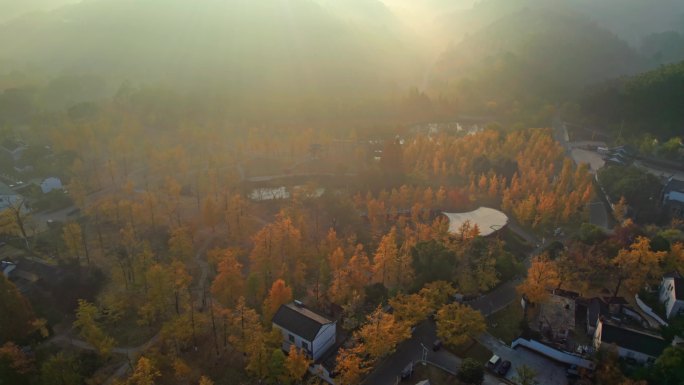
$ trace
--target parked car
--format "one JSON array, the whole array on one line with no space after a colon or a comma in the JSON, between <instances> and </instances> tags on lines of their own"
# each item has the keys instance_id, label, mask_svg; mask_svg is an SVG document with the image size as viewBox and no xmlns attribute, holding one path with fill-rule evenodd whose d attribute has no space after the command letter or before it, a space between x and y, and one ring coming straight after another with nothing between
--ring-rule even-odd
<instances>
[{"instance_id":1,"label":"parked car","mask_svg":"<svg viewBox=\"0 0 684 385\"><path fill-rule=\"evenodd\" d=\"M442 345L442 341L439 339L438 339L433 342L433 351L437 351L441 349Z\"/></svg>"},{"instance_id":2,"label":"parked car","mask_svg":"<svg viewBox=\"0 0 684 385\"><path fill-rule=\"evenodd\" d=\"M401 371L400 376L402 380L408 379L412 375L413 371L413 363L412 361L408 363L406 367Z\"/></svg>"},{"instance_id":3,"label":"parked car","mask_svg":"<svg viewBox=\"0 0 684 385\"><path fill-rule=\"evenodd\" d=\"M492 356L486 364L486 365L489 369L494 370L495 368L501 360L501 358L497 355L496 354Z\"/></svg>"},{"instance_id":4,"label":"parked car","mask_svg":"<svg viewBox=\"0 0 684 385\"><path fill-rule=\"evenodd\" d=\"M507 360L506 360L504 361L503 361L497 370L497 374L498 374L501 376L505 376L509 370L511 366L511 362Z\"/></svg>"}]
</instances>

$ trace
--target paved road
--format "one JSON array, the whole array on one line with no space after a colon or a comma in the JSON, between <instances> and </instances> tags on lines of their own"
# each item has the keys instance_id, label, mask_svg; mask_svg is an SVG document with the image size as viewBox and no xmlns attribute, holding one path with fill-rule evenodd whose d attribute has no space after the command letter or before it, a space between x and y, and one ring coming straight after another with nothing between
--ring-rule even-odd
<instances>
[{"instance_id":1,"label":"paved road","mask_svg":"<svg viewBox=\"0 0 684 385\"><path fill-rule=\"evenodd\" d=\"M665 178L673 177L679 180L684 180L684 171L663 168L661 167L656 167L652 165L642 161L635 161L634 165L639 168L658 177Z\"/></svg>"},{"instance_id":2,"label":"paved road","mask_svg":"<svg viewBox=\"0 0 684 385\"><path fill-rule=\"evenodd\" d=\"M493 314L509 305L512 302L517 299L518 295L516 288L523 280L519 278L514 280L503 283L495 289L486 295L484 295L468 303L472 307L476 310L479 310L485 317Z\"/></svg>"},{"instance_id":3,"label":"paved road","mask_svg":"<svg viewBox=\"0 0 684 385\"><path fill-rule=\"evenodd\" d=\"M395 353L379 364L376 368L364 381L363 385L394 385L400 371L411 361L420 361L423 349L421 343L429 349L436 338L436 326L434 322L427 320L418 325L411 338L398 346ZM483 316L488 316L500 310L518 298L515 287L520 283L521 278L504 283L489 293L469 303L474 308L482 312ZM434 352L430 349L428 351L427 360L455 372L460 366L462 360L444 349ZM541 244L536 236L528 232L516 223L511 220L507 227L533 245L540 245L531 251L525 261L525 265L529 266L530 257L540 253L547 244ZM516 360L507 358L514 355L517 351L507 352L504 359L509 359L515 366L517 362L535 362L541 356L535 355L531 358L523 361L524 357ZM512 350L489 335L485 334L484 341L491 342L496 342L496 350L492 349L489 345L484 345L493 351L499 351L504 348ZM497 385L501 382L494 376L487 374L485 378L485 384ZM551 385L565 383L547 382ZM533 367L545 367L536 363ZM565 379L563 371L561 378ZM540 362L549 362L544 359Z\"/></svg>"}]
</instances>

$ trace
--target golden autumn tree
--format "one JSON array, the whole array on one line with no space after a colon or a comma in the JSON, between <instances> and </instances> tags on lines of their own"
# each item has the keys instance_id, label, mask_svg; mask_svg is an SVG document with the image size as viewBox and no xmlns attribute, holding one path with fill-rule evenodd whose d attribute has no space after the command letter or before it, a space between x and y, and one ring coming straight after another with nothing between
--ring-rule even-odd
<instances>
[{"instance_id":1,"label":"golden autumn tree","mask_svg":"<svg viewBox=\"0 0 684 385\"><path fill-rule=\"evenodd\" d=\"M173 361L172 365L174 373L174 377L180 382L187 382L188 378L192 372L192 368L183 360L179 357L176 357Z\"/></svg>"},{"instance_id":2,"label":"golden autumn tree","mask_svg":"<svg viewBox=\"0 0 684 385\"><path fill-rule=\"evenodd\" d=\"M267 339L265 333L252 333L250 340L246 341L245 350L247 361L245 369L255 377L259 379L265 379L269 374L269 366L273 350L267 348Z\"/></svg>"},{"instance_id":3,"label":"golden autumn tree","mask_svg":"<svg viewBox=\"0 0 684 385\"><path fill-rule=\"evenodd\" d=\"M394 272L395 276L393 280L396 282L396 288L403 290L407 288L413 283L415 276L415 272L413 266L413 249L417 242L416 237L409 233L407 233L398 251L397 260L397 268Z\"/></svg>"},{"instance_id":4,"label":"golden autumn tree","mask_svg":"<svg viewBox=\"0 0 684 385\"><path fill-rule=\"evenodd\" d=\"M333 250L329 257L328 262L333 280L339 280L345 266L345 261L346 263L344 252L342 248L338 246L338 247Z\"/></svg>"},{"instance_id":5,"label":"golden autumn tree","mask_svg":"<svg viewBox=\"0 0 684 385\"><path fill-rule=\"evenodd\" d=\"M331 283L328 292L330 299L334 302L342 305L347 303L357 295L361 295L365 287L370 283L371 274L371 265L361 245L358 245L352 257L346 262L346 266L333 275Z\"/></svg>"},{"instance_id":6,"label":"golden autumn tree","mask_svg":"<svg viewBox=\"0 0 684 385\"><path fill-rule=\"evenodd\" d=\"M93 304L83 299L79 299L78 304L78 308L76 312L76 319L74 322L74 326L80 330L80 335L89 343L94 346L96 351L102 356L108 356L115 343L114 339L105 333L97 322L98 310Z\"/></svg>"},{"instance_id":7,"label":"golden autumn tree","mask_svg":"<svg viewBox=\"0 0 684 385\"><path fill-rule=\"evenodd\" d=\"M375 282L382 283L386 288L390 289L396 287L397 284L396 279L400 267L398 249L396 239L396 228L393 227L387 235L383 236L379 245L373 258L373 277Z\"/></svg>"},{"instance_id":8,"label":"golden autumn tree","mask_svg":"<svg viewBox=\"0 0 684 385\"><path fill-rule=\"evenodd\" d=\"M412 294L408 295L404 294L399 294L389 300L389 304L393 309L393 315L398 322L407 323L410 327L425 319L431 311L430 304L427 299L419 294Z\"/></svg>"},{"instance_id":9,"label":"golden autumn tree","mask_svg":"<svg viewBox=\"0 0 684 385\"><path fill-rule=\"evenodd\" d=\"M84 248L85 244L81 227L77 222L69 222L62 227L62 238L69 254L76 258L76 261L80 264L82 251L87 250L87 247ZM87 251L85 254L88 264L90 264L90 259Z\"/></svg>"},{"instance_id":10,"label":"golden autumn tree","mask_svg":"<svg viewBox=\"0 0 684 385\"><path fill-rule=\"evenodd\" d=\"M187 268L180 260L175 260L171 262L170 271L173 277L173 289L175 309L177 315L180 314L181 308L181 300L183 296L186 292L192 280L192 276L187 272Z\"/></svg>"},{"instance_id":11,"label":"golden autumn tree","mask_svg":"<svg viewBox=\"0 0 684 385\"><path fill-rule=\"evenodd\" d=\"M684 271L684 243L680 242L677 242L671 245L670 250L664 258L664 266L667 271Z\"/></svg>"},{"instance_id":12,"label":"golden autumn tree","mask_svg":"<svg viewBox=\"0 0 684 385\"><path fill-rule=\"evenodd\" d=\"M479 311L475 310L468 306L457 303L453 303L444 306L438 310L436 315L437 329L437 334L445 343L453 345L460 345L466 342L470 336L477 336L486 330L486 326L485 319Z\"/></svg>"},{"instance_id":13,"label":"golden autumn tree","mask_svg":"<svg viewBox=\"0 0 684 385\"><path fill-rule=\"evenodd\" d=\"M141 356L138 361L136 365L132 374L127 381L127 385L154 385L157 378L162 375L149 358Z\"/></svg>"},{"instance_id":14,"label":"golden autumn tree","mask_svg":"<svg viewBox=\"0 0 684 385\"><path fill-rule=\"evenodd\" d=\"M169 252L172 258L178 259L182 261L187 261L193 257L193 243L192 236L188 227L184 226L173 228L169 240Z\"/></svg>"},{"instance_id":15,"label":"golden autumn tree","mask_svg":"<svg viewBox=\"0 0 684 385\"><path fill-rule=\"evenodd\" d=\"M237 259L235 252L227 249L221 250L218 265L218 273L212 282L211 291L214 296L222 305L230 307L234 305L238 298L244 295L245 284L242 274L242 265Z\"/></svg>"},{"instance_id":16,"label":"golden autumn tree","mask_svg":"<svg viewBox=\"0 0 684 385\"><path fill-rule=\"evenodd\" d=\"M348 266L349 278L349 284L352 289L360 292L369 284L372 271L370 263L367 255L360 244L356 248L354 255L350 258Z\"/></svg>"},{"instance_id":17,"label":"golden autumn tree","mask_svg":"<svg viewBox=\"0 0 684 385\"><path fill-rule=\"evenodd\" d=\"M337 248L342 247L342 242L337 236L337 232L332 228L330 228L327 233L325 239L322 240L320 244L320 252L324 255L331 255Z\"/></svg>"},{"instance_id":18,"label":"golden autumn tree","mask_svg":"<svg viewBox=\"0 0 684 385\"><path fill-rule=\"evenodd\" d=\"M232 310L227 314L230 331L229 338L230 343L238 350L242 352L246 352L248 343L252 340L255 335L263 333L263 329L260 321L259 316L255 310L248 307L244 297L240 297Z\"/></svg>"},{"instance_id":19,"label":"golden autumn tree","mask_svg":"<svg viewBox=\"0 0 684 385\"><path fill-rule=\"evenodd\" d=\"M15 284L6 278L4 274L0 274L0 341L7 341L17 339L23 339L35 330L32 325L35 319L35 314L28 299L24 297Z\"/></svg>"},{"instance_id":20,"label":"golden autumn tree","mask_svg":"<svg viewBox=\"0 0 684 385\"><path fill-rule=\"evenodd\" d=\"M299 349L295 346L291 344L289 352L284 364L285 369L285 373L289 381L297 383L301 383L301 382L308 370L311 361L303 350Z\"/></svg>"},{"instance_id":21,"label":"golden autumn tree","mask_svg":"<svg viewBox=\"0 0 684 385\"><path fill-rule=\"evenodd\" d=\"M273 284L263 305L263 318L265 322L270 323L271 320L280 306L291 302L293 299L292 289L282 279L278 279Z\"/></svg>"},{"instance_id":22,"label":"golden autumn tree","mask_svg":"<svg viewBox=\"0 0 684 385\"><path fill-rule=\"evenodd\" d=\"M300 230L296 227L291 218L283 213L279 213L274 222L267 225L254 235L253 240L254 246L250 254L251 271L259 277L265 284L279 278L285 279L293 283L295 277L301 276L303 268L301 251L302 245L302 235Z\"/></svg>"},{"instance_id":23,"label":"golden autumn tree","mask_svg":"<svg viewBox=\"0 0 684 385\"><path fill-rule=\"evenodd\" d=\"M28 356L20 347L13 342L9 341L0 347L0 362L5 361L12 370L20 375L24 375L30 372L33 368L34 363L33 358Z\"/></svg>"},{"instance_id":24,"label":"golden autumn tree","mask_svg":"<svg viewBox=\"0 0 684 385\"><path fill-rule=\"evenodd\" d=\"M365 322L360 329L355 332L355 337L363 342L364 350L372 360L378 359L394 351L397 345L410 337L410 326L406 323L397 322L394 315L384 312L379 305L374 312L368 315Z\"/></svg>"},{"instance_id":25,"label":"golden autumn tree","mask_svg":"<svg viewBox=\"0 0 684 385\"><path fill-rule=\"evenodd\" d=\"M449 302L450 298L456 293L456 289L449 282L443 281L435 281L427 284L419 291L419 295L425 299L431 312L435 311L444 305Z\"/></svg>"},{"instance_id":26,"label":"golden autumn tree","mask_svg":"<svg viewBox=\"0 0 684 385\"><path fill-rule=\"evenodd\" d=\"M239 194L234 194L229 199L226 206L225 215L225 222L228 227L229 238L234 241L239 241L248 233L250 225L248 220L249 206L247 201Z\"/></svg>"},{"instance_id":27,"label":"golden autumn tree","mask_svg":"<svg viewBox=\"0 0 684 385\"><path fill-rule=\"evenodd\" d=\"M144 324L151 325L157 321L165 318L168 313L172 301L171 296L174 291L174 281L170 270L166 266L159 264L154 264L149 267L145 274L146 283L148 288L143 305L139 307L138 311L140 318L140 322Z\"/></svg>"},{"instance_id":28,"label":"golden autumn tree","mask_svg":"<svg viewBox=\"0 0 684 385\"><path fill-rule=\"evenodd\" d=\"M556 264L545 255L541 255L533 258L525 280L517 288L518 292L524 295L530 301L534 303L542 302L548 298L549 294L548 289L557 287L560 281Z\"/></svg>"},{"instance_id":29,"label":"golden autumn tree","mask_svg":"<svg viewBox=\"0 0 684 385\"><path fill-rule=\"evenodd\" d=\"M621 196L621 197L618 202L614 204L613 209L613 213L618 224L618 225L622 225L623 222L626 218L628 206L626 200L624 196Z\"/></svg>"},{"instance_id":30,"label":"golden autumn tree","mask_svg":"<svg viewBox=\"0 0 684 385\"><path fill-rule=\"evenodd\" d=\"M352 348L340 348L337 359L336 370L339 374L338 376L340 384L347 385L357 385L361 382L362 376L371 368L365 364L362 354L367 349L361 344Z\"/></svg>"},{"instance_id":31,"label":"golden autumn tree","mask_svg":"<svg viewBox=\"0 0 684 385\"><path fill-rule=\"evenodd\" d=\"M628 249L622 249L613 260L614 265L618 268L618 282L614 294L616 297L623 281L631 292L637 292L650 280L658 278L661 274L660 265L667 253L662 251L658 252L651 250L650 245L650 240L645 237L637 237L635 241L630 245Z\"/></svg>"}]
</instances>

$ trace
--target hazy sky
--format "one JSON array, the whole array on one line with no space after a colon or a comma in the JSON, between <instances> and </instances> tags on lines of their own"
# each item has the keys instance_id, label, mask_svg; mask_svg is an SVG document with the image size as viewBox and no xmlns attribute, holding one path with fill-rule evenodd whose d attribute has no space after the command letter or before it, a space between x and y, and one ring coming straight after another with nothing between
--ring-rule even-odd
<instances>
[{"instance_id":1,"label":"hazy sky","mask_svg":"<svg viewBox=\"0 0 684 385\"><path fill-rule=\"evenodd\" d=\"M80 0L0 0L0 22L13 18L27 12L39 10L50 10L66 4L80 2Z\"/></svg>"}]
</instances>

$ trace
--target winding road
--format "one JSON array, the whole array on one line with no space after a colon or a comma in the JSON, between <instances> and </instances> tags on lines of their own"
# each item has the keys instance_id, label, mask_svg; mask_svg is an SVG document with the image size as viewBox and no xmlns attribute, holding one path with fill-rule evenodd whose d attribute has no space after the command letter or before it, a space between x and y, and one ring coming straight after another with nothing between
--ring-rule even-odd
<instances>
[{"instance_id":1,"label":"winding road","mask_svg":"<svg viewBox=\"0 0 684 385\"><path fill-rule=\"evenodd\" d=\"M401 370L410 362L420 362L424 347L431 347L436 338L436 326L433 321L427 320L419 324L409 340L403 342L397 347L396 352L380 363L364 380L363 385L394 385ZM501 284L494 290L468 303L473 308L480 311L484 316L488 316L504 308L518 298L516 287L522 280L518 278ZM459 357L445 349L435 352L428 348L426 358L429 362L446 369L452 373L457 371L463 361ZM524 264L529 267L531 257L540 253L548 243L541 244L536 236L530 233L511 220L507 226L512 231L532 245L540 244L529 253ZM484 385L496 385L502 383L501 379L486 372L484 381ZM493 351L498 350L498 345L505 346L486 333L482 339L488 342L494 340L497 346L484 345Z\"/></svg>"}]
</instances>

